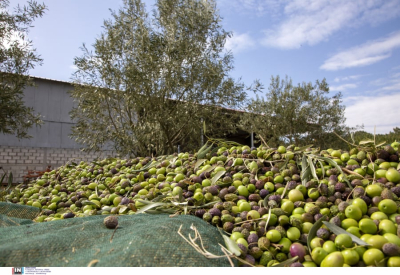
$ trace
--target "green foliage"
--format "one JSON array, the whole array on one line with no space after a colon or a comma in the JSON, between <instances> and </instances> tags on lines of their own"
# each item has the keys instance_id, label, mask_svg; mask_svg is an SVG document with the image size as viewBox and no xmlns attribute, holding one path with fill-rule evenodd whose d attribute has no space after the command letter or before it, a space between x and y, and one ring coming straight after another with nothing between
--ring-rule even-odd
<instances>
[{"instance_id":1,"label":"green foliage","mask_svg":"<svg viewBox=\"0 0 400 275\"><path fill-rule=\"evenodd\" d=\"M6 201L5 196L9 194L12 186L13 180L13 176L12 172L9 173L5 172L1 167L0 169L1 169L3 173L0 177L0 202L2 201ZM7 186L3 186L3 183L6 178L7 182Z\"/></svg>"},{"instance_id":2,"label":"green foliage","mask_svg":"<svg viewBox=\"0 0 400 275\"><path fill-rule=\"evenodd\" d=\"M187 151L199 147L203 118L209 128L209 134L234 131L238 114L226 108L240 108L246 96L244 85L228 76L228 72L233 68L233 55L224 51L224 44L230 34L221 28L221 19L217 13L215 1L183 0L157 0L151 17L146 13L144 5L141 0L125 0L122 8L117 12L112 13L113 19L104 21L104 31L94 44L94 53L83 46L83 56L75 58L75 64L78 68L73 77L76 85L71 94L78 106L71 113L71 117L78 122L73 129L72 136L80 143L86 145L86 150L96 151L108 144L121 154L140 155L154 154L158 155L174 152L178 144L184 145L182 149Z\"/></svg>"},{"instance_id":3,"label":"green foliage","mask_svg":"<svg viewBox=\"0 0 400 275\"><path fill-rule=\"evenodd\" d=\"M324 148L340 141L332 132L345 133L348 129L344 124L345 120L344 113L345 108L342 104L342 94L338 93L330 97L328 84L324 79L315 83L303 83L296 86L292 85L292 80L287 77L283 80L278 76L271 78L271 82L268 93L267 91L264 97L257 95L256 99L251 99L247 107L248 112L241 121L242 129L251 129L257 134L260 139L265 141L270 146L277 146L284 143L300 146L311 144L317 147Z\"/></svg>"},{"instance_id":4,"label":"green foliage","mask_svg":"<svg viewBox=\"0 0 400 275\"><path fill-rule=\"evenodd\" d=\"M360 141L367 140L374 140L376 144L384 143L386 144L390 144L395 141L400 141L400 128L396 126L393 130L386 134L374 134L363 131L358 131L354 132L353 136L355 144L359 144ZM349 140L351 139L346 139Z\"/></svg>"},{"instance_id":5,"label":"green foliage","mask_svg":"<svg viewBox=\"0 0 400 275\"><path fill-rule=\"evenodd\" d=\"M29 70L34 68L36 64L41 64L42 60L35 50L32 46L32 42L25 37L35 18L42 16L46 8L44 4L40 5L33 1L29 1L27 6L21 7L18 5L13 14L8 12L9 0L0 1L0 107L0 133L14 135L19 138L30 138L27 132L30 127L41 124L40 115L34 113L34 109L24 105L23 96L23 91L26 86L32 84L28 75Z\"/></svg>"}]
</instances>

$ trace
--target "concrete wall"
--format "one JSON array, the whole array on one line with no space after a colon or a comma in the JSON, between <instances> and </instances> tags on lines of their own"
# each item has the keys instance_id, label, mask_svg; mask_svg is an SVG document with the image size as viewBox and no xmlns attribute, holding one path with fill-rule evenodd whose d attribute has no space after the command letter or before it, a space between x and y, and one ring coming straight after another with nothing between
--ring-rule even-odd
<instances>
[{"instance_id":1,"label":"concrete wall","mask_svg":"<svg viewBox=\"0 0 400 275\"><path fill-rule=\"evenodd\" d=\"M53 169L64 164L69 160L73 158L78 162L82 160L87 161L91 161L98 158L102 158L115 155L111 150L105 151L99 154L88 154L81 151L81 146L68 136L71 134L71 128L74 124L69 115L69 113L75 105L68 92L73 89L73 85L67 82L38 78L34 78L36 87L27 87L24 92L24 100L26 105L34 108L35 112L41 114L44 124L40 127L34 127L29 130L29 134L33 138L18 140L15 136L0 134L0 166L6 171L12 171L16 183L22 181L22 177L28 173L28 170L44 171L50 164Z\"/></svg>"},{"instance_id":2,"label":"concrete wall","mask_svg":"<svg viewBox=\"0 0 400 275\"><path fill-rule=\"evenodd\" d=\"M62 166L69 161L73 161L77 163L81 161L91 161L113 156L113 151L105 151L98 153L84 153L78 149L64 148L34 147L8 146L0 146L0 166L6 171L13 173L14 183L18 183L23 181L23 176L27 174L29 170L39 171L43 171L50 165L52 169Z\"/></svg>"}]
</instances>

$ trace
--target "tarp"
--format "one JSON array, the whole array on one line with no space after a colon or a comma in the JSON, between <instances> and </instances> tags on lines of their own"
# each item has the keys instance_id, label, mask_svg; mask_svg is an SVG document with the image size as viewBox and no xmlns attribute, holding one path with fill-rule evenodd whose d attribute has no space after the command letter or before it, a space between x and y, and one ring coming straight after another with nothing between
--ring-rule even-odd
<instances>
[{"instance_id":1,"label":"tarp","mask_svg":"<svg viewBox=\"0 0 400 275\"><path fill-rule=\"evenodd\" d=\"M0 266L38 266L42 267L87 266L142 267L152 266L157 267L191 267L198 266L202 267L231 266L227 258L209 259L199 253L191 246L177 233L182 225L182 234L187 238L189 234L194 238L194 232L190 227L196 227L202 238L204 249L216 255L224 255L219 244L224 245L223 238L217 228L194 216L188 215L180 215L173 217L162 214L153 215L149 214L123 215L118 216L119 225L116 230L106 228L103 221L106 216L100 215L81 218L75 218L38 223L32 221L40 212L39 208L8 203L0 203Z\"/></svg>"}]
</instances>

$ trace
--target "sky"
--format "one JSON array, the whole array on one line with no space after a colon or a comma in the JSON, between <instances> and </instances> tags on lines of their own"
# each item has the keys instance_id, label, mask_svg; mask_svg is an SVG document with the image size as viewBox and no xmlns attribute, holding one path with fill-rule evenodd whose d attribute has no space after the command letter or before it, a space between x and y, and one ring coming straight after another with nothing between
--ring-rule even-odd
<instances>
[{"instance_id":1,"label":"sky","mask_svg":"<svg viewBox=\"0 0 400 275\"><path fill-rule=\"evenodd\" d=\"M234 54L234 68L230 75L237 79L241 78L246 85L250 85L258 78L268 92L271 76L290 77L295 85L325 79L330 87L330 98L341 91L345 108L346 125L351 126L364 125L363 130L372 133L388 133L395 127L400 127L400 0L229 0L217 0L217 7L222 18L221 24L226 31L231 31L233 35L224 46ZM33 42L34 47L44 60L42 65L30 70L30 75L71 82L71 77L76 68L73 64L74 58L82 56L82 43L90 47L101 33L104 20L112 18L110 9L115 11L122 7L123 0L83 0L57 1L46 0L37 2L45 3L48 9L43 17L36 19L28 35ZM10 7L27 4L27 0L10 0ZM143 0L150 12L156 0Z\"/></svg>"}]
</instances>

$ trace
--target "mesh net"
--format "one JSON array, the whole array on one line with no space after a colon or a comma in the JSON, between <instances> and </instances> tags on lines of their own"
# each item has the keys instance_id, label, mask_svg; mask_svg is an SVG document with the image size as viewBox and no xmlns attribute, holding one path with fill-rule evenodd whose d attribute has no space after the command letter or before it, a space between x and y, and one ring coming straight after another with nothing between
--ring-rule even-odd
<instances>
[{"instance_id":1,"label":"mesh net","mask_svg":"<svg viewBox=\"0 0 400 275\"><path fill-rule=\"evenodd\" d=\"M8 203L0 202L0 228L3 227L15 226L20 225L29 224L33 223L33 219L39 215L40 211L38 208L34 207Z\"/></svg>"},{"instance_id":2,"label":"mesh net","mask_svg":"<svg viewBox=\"0 0 400 275\"><path fill-rule=\"evenodd\" d=\"M194 231L190 229L191 225L196 227L202 238L204 249L216 255L223 255L219 244L224 244L223 238L215 227L194 216L184 215L173 217L166 215L139 214L135 215L124 215L118 217L119 224L116 230L106 228L103 223L105 216L92 216L84 218L76 218L40 223L35 223L31 220L39 214L38 208L5 203L0 203L0 266L97 266L142 267L151 266L155 267L166 266L199 266L204 267L231 266L227 258L209 259L199 253L184 240L177 232L182 224L181 233L187 238L189 234L194 238Z\"/></svg>"}]
</instances>

